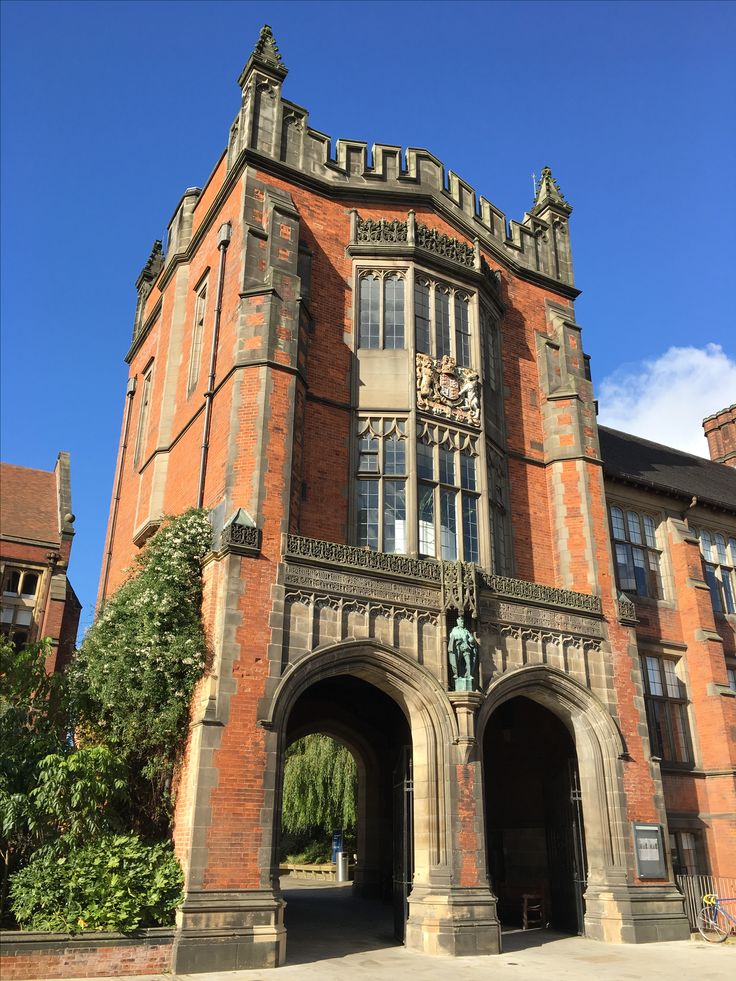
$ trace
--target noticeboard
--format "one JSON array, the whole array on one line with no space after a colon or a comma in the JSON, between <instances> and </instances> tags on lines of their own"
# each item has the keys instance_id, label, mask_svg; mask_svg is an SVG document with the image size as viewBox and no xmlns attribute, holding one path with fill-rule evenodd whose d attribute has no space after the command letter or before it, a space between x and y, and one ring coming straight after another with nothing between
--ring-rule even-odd
<instances>
[{"instance_id":1,"label":"noticeboard","mask_svg":"<svg viewBox=\"0 0 736 981\"><path fill-rule=\"evenodd\" d=\"M633 828L637 874L640 879L666 879L667 875L665 855L664 851L662 827L658 825L634 823Z\"/></svg>"}]
</instances>

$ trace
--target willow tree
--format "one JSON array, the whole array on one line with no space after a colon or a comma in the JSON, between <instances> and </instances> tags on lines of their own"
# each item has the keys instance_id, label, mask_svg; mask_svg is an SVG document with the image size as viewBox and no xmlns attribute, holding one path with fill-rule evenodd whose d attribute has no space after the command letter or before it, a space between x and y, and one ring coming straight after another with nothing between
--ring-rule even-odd
<instances>
[{"instance_id":1,"label":"willow tree","mask_svg":"<svg viewBox=\"0 0 736 981\"><path fill-rule=\"evenodd\" d=\"M315 831L331 832L335 829L354 830L356 820L357 771L355 761L348 749L323 734L312 734L299 739L288 749L284 774L282 827L292 833Z\"/></svg>"}]
</instances>

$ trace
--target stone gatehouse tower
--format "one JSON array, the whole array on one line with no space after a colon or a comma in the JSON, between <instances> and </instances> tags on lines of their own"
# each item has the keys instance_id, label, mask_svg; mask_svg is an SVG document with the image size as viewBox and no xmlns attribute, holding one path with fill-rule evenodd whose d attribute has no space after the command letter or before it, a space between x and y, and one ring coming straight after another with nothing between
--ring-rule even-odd
<instances>
[{"instance_id":1,"label":"stone gatehouse tower","mask_svg":"<svg viewBox=\"0 0 736 981\"><path fill-rule=\"evenodd\" d=\"M397 906L407 946L430 953L491 954L500 950L499 910L515 908L529 885L543 892L554 923L601 940L634 942L685 937L689 934L668 851L666 803L659 761L650 749L635 604L617 585L592 385L575 312L568 204L548 168L544 170L533 205L521 222L511 221L426 150L336 141L309 126L307 112L281 94L287 70L266 27L240 76L241 102L226 147L204 188L187 188L171 219L166 249L157 241L140 277L119 463L119 504L113 505L101 590L109 593L163 516L199 504L211 509L215 542L205 568L205 614L214 660L193 704L191 734L177 798L175 841L187 881L172 967L179 972L279 965L286 945L277 861L283 757L288 743L309 732L327 732L353 750L360 774L357 891L378 895L406 886L408 907ZM448 666L447 636L462 613L480 651L471 683L456 691ZM734 721L734 703L719 692L713 704ZM713 661L711 681L725 688L725 667ZM653 533L664 543L666 514Z\"/></svg>"}]
</instances>

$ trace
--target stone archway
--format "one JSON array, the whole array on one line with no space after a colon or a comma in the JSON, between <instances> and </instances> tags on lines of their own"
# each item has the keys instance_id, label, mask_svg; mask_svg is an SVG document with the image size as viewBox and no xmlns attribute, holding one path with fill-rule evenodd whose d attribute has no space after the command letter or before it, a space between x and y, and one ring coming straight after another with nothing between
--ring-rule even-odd
<instances>
[{"instance_id":1,"label":"stone archway","mask_svg":"<svg viewBox=\"0 0 736 981\"><path fill-rule=\"evenodd\" d=\"M311 734L317 733L327 736L348 749L354 759L357 773L356 826L356 848L361 860L355 870L353 884L354 894L369 897L379 897L381 888L376 838L369 833L380 821L379 796L376 790L380 773L380 761L370 740L354 728L336 719L326 719L289 729L289 744ZM280 819L277 811L274 818Z\"/></svg>"},{"instance_id":2,"label":"stone archway","mask_svg":"<svg viewBox=\"0 0 736 981\"><path fill-rule=\"evenodd\" d=\"M342 675L349 675L365 680L392 698L406 715L411 732L414 763L414 843L415 883L428 883L438 875L449 875L452 848L448 818L450 805L448 798L447 773L449 749L458 738L457 726L449 697L432 675L400 651L369 641L354 641L318 650L303 657L286 671L276 687L263 725L283 741L289 716L297 700L309 687L322 680ZM280 786L280 772L276 786Z\"/></svg>"},{"instance_id":3,"label":"stone archway","mask_svg":"<svg viewBox=\"0 0 736 981\"><path fill-rule=\"evenodd\" d=\"M413 824L414 872L405 942L408 947L430 953L493 953L499 950L498 924L495 915L495 901L485 883L464 884L460 868L463 858L454 836L456 753L461 737L451 699L432 674L400 651L374 641L359 640L319 649L290 666L276 685L261 724L271 732L277 757L274 790L278 793L283 741L290 715L300 696L317 683L345 675L364 680L390 697L401 708L409 724L413 756L414 820ZM280 800L275 796L274 811L278 811Z\"/></svg>"},{"instance_id":4,"label":"stone archway","mask_svg":"<svg viewBox=\"0 0 736 981\"><path fill-rule=\"evenodd\" d=\"M564 723L573 738L579 771L588 865L585 920L585 935L600 940L625 940L626 926L631 924L630 898L628 894L628 859L629 843L621 761L626 752L624 741L614 721L601 701L589 690L565 673L547 665L533 665L504 675L490 686L478 716L478 737L481 741L491 715L504 703L521 696L542 705ZM484 760L484 767L492 766L492 761Z\"/></svg>"}]
</instances>

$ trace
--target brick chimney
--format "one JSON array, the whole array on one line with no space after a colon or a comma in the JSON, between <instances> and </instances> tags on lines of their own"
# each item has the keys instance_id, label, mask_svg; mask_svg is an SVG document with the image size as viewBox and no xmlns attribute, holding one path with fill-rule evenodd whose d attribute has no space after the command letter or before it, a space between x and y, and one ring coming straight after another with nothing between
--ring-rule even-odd
<instances>
[{"instance_id":1,"label":"brick chimney","mask_svg":"<svg viewBox=\"0 0 736 981\"><path fill-rule=\"evenodd\" d=\"M714 462L722 463L736 468L736 403L729 407L725 408L703 420L703 426L708 443L711 458Z\"/></svg>"}]
</instances>

